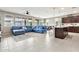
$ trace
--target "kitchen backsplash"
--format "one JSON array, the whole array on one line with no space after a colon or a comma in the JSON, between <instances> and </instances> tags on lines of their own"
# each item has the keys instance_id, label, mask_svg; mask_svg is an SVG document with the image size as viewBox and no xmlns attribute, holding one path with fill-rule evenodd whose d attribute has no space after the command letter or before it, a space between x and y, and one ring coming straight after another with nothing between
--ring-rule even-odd
<instances>
[{"instance_id":1,"label":"kitchen backsplash","mask_svg":"<svg viewBox=\"0 0 79 59\"><path fill-rule=\"evenodd\" d=\"M62 23L63 26L79 26L79 23Z\"/></svg>"}]
</instances>

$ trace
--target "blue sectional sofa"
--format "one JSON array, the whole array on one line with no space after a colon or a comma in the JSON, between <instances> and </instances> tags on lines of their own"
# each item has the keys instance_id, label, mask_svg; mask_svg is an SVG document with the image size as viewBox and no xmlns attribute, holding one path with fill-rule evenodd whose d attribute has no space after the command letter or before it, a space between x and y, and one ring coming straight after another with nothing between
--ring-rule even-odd
<instances>
[{"instance_id":1,"label":"blue sectional sofa","mask_svg":"<svg viewBox=\"0 0 79 59\"><path fill-rule=\"evenodd\" d=\"M26 33L25 32L25 31L22 26L12 26L11 30L13 35L16 35L14 36L19 35Z\"/></svg>"},{"instance_id":2,"label":"blue sectional sofa","mask_svg":"<svg viewBox=\"0 0 79 59\"><path fill-rule=\"evenodd\" d=\"M27 33L28 32L32 32L32 26L25 26L25 32Z\"/></svg>"},{"instance_id":3,"label":"blue sectional sofa","mask_svg":"<svg viewBox=\"0 0 79 59\"><path fill-rule=\"evenodd\" d=\"M11 30L12 34L16 36L16 35L20 35L28 32L33 32L42 33L46 33L47 31L47 27L45 26L33 26L35 27L31 26L12 26Z\"/></svg>"},{"instance_id":4,"label":"blue sectional sofa","mask_svg":"<svg viewBox=\"0 0 79 59\"><path fill-rule=\"evenodd\" d=\"M34 32L42 33L46 33L47 31L47 30L46 26L35 26L33 29Z\"/></svg>"}]
</instances>

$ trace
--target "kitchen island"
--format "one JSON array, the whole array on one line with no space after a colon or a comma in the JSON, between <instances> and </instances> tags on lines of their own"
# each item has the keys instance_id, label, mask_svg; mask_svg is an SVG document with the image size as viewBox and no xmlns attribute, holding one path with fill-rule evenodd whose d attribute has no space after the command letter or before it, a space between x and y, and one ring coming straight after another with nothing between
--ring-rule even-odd
<instances>
[{"instance_id":1,"label":"kitchen island","mask_svg":"<svg viewBox=\"0 0 79 59\"><path fill-rule=\"evenodd\" d=\"M64 39L68 34L68 30L67 32L68 28L66 27L55 27L55 37L57 38Z\"/></svg>"}]
</instances>

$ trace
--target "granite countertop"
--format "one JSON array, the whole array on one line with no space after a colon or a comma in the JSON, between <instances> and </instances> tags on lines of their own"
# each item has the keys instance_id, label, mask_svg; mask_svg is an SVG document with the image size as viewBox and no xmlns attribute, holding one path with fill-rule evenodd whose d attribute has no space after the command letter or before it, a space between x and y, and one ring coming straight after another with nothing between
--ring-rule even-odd
<instances>
[{"instance_id":1,"label":"granite countertop","mask_svg":"<svg viewBox=\"0 0 79 59\"><path fill-rule=\"evenodd\" d=\"M61 25L62 26L55 26L55 28L62 28L67 27L69 26L65 26Z\"/></svg>"},{"instance_id":2,"label":"granite countertop","mask_svg":"<svg viewBox=\"0 0 79 59\"><path fill-rule=\"evenodd\" d=\"M79 27L79 25L61 25L59 26L55 26L55 28L59 28L70 27Z\"/></svg>"},{"instance_id":3,"label":"granite countertop","mask_svg":"<svg viewBox=\"0 0 79 59\"><path fill-rule=\"evenodd\" d=\"M79 23L64 23L63 26L72 27L79 27Z\"/></svg>"}]
</instances>

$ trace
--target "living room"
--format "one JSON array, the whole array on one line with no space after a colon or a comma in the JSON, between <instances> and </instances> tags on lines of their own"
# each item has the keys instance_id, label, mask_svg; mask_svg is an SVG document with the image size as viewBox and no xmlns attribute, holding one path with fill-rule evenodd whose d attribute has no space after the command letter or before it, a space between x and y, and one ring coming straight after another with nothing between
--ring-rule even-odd
<instances>
[{"instance_id":1,"label":"living room","mask_svg":"<svg viewBox=\"0 0 79 59\"><path fill-rule=\"evenodd\" d=\"M79 9L78 7L12 7L14 8L10 7L0 7L0 11L1 25L1 41L2 45L1 46L1 51L17 51L15 52L22 51L33 51L37 52L44 51L42 52L47 51L45 52L50 51L61 51L59 52L64 51L79 51L78 43L79 35L79 16L78 11L79 13L78 9ZM41 10L43 11L40 11Z\"/></svg>"}]
</instances>

